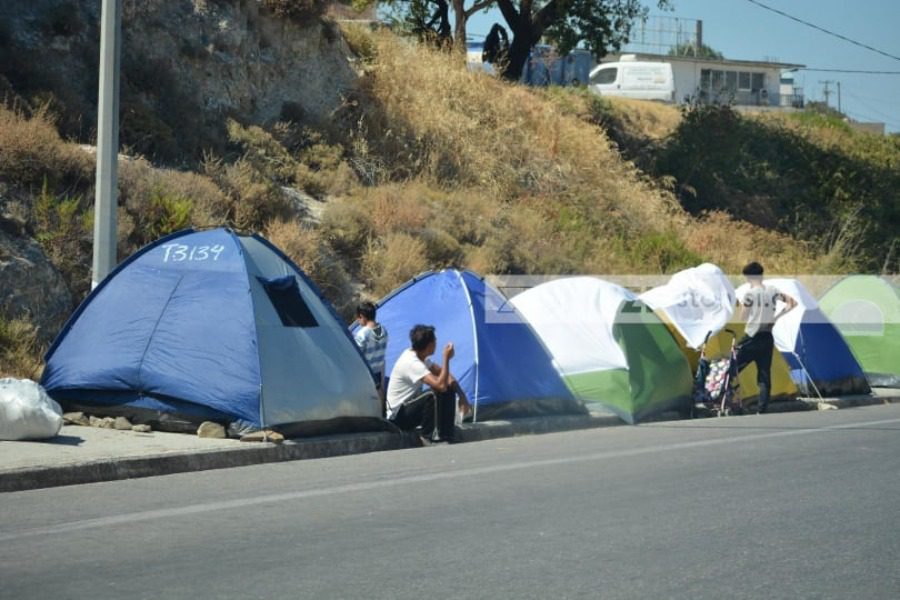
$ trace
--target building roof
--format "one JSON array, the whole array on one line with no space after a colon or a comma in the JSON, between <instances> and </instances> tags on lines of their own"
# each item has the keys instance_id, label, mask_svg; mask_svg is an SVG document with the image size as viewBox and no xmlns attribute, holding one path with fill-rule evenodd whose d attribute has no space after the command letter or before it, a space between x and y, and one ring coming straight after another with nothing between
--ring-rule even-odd
<instances>
[{"instance_id":1,"label":"building roof","mask_svg":"<svg viewBox=\"0 0 900 600\"><path fill-rule=\"evenodd\" d=\"M618 54L611 54L605 62L611 62L620 60L621 56L628 55L633 55L638 60L645 60L671 62L675 61L680 62L700 63L707 64L711 66L731 66L740 67L773 68L792 70L804 69L807 65L792 63L784 63L769 61L758 61L727 59L717 59L699 58L688 56L669 55L634 52L627 52Z\"/></svg>"}]
</instances>

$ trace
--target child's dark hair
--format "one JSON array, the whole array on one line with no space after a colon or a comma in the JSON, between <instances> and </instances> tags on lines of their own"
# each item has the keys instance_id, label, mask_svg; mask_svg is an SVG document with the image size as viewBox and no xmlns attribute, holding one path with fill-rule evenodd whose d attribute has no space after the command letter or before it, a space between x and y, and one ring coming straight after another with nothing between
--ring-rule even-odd
<instances>
[{"instance_id":1,"label":"child's dark hair","mask_svg":"<svg viewBox=\"0 0 900 600\"><path fill-rule=\"evenodd\" d=\"M744 276L753 277L760 277L764 274L764 269L762 265L758 262L754 261L749 263L743 268L742 273Z\"/></svg>"},{"instance_id":2,"label":"child's dark hair","mask_svg":"<svg viewBox=\"0 0 900 600\"><path fill-rule=\"evenodd\" d=\"M417 352L425 349L430 344L436 340L434 327L431 326L418 324L411 329L409 335L412 349Z\"/></svg>"},{"instance_id":3,"label":"child's dark hair","mask_svg":"<svg viewBox=\"0 0 900 600\"><path fill-rule=\"evenodd\" d=\"M362 316L368 321L374 321L376 317L376 309L375 305L371 302L366 301L361 303L357 306L356 311L357 316Z\"/></svg>"}]
</instances>

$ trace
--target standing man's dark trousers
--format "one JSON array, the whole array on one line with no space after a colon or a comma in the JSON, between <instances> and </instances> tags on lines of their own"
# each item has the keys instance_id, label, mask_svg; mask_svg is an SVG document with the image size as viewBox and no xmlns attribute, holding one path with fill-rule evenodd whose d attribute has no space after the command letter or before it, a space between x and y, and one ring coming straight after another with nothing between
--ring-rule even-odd
<instances>
[{"instance_id":1,"label":"standing man's dark trousers","mask_svg":"<svg viewBox=\"0 0 900 600\"><path fill-rule=\"evenodd\" d=\"M456 397L455 391L436 392L432 390L428 390L419 396L402 404L392 420L401 430L410 431L421 425L422 435L428 438L434 438L436 419L438 438L443 441L455 442L455 419Z\"/></svg>"},{"instance_id":2,"label":"standing man's dark trousers","mask_svg":"<svg viewBox=\"0 0 900 600\"><path fill-rule=\"evenodd\" d=\"M758 332L755 336L743 338L737 346L737 368L739 372L751 362L756 363L757 373L757 380L759 391L758 412L763 413L767 411L771 390L771 368L774 345L774 340L771 332Z\"/></svg>"}]
</instances>

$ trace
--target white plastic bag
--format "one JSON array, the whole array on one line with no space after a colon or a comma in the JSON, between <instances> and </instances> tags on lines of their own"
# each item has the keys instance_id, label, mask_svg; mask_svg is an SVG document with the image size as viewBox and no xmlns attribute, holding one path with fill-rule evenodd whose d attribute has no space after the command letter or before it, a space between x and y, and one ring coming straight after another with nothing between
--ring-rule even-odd
<instances>
[{"instance_id":1,"label":"white plastic bag","mask_svg":"<svg viewBox=\"0 0 900 600\"><path fill-rule=\"evenodd\" d=\"M0 382L0 440L19 440L51 438L57 435L63 424L62 410L59 404L49 397L41 386L30 380L22 380L4 377Z\"/></svg>"}]
</instances>

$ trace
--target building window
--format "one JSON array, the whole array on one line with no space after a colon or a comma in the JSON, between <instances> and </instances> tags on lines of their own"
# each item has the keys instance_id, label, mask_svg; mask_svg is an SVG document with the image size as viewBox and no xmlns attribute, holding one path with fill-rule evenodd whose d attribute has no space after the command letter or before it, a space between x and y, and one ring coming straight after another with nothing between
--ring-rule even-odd
<instances>
[{"instance_id":1,"label":"building window","mask_svg":"<svg viewBox=\"0 0 900 600\"><path fill-rule=\"evenodd\" d=\"M751 91L751 73L747 72L739 72L738 77L738 89L742 91Z\"/></svg>"},{"instance_id":2,"label":"building window","mask_svg":"<svg viewBox=\"0 0 900 600\"><path fill-rule=\"evenodd\" d=\"M736 92L737 88L737 83L738 73L734 71L727 71L725 79L725 89L730 92Z\"/></svg>"},{"instance_id":3,"label":"building window","mask_svg":"<svg viewBox=\"0 0 900 600\"><path fill-rule=\"evenodd\" d=\"M752 91L762 90L765 86L764 81L764 73L752 73Z\"/></svg>"},{"instance_id":4,"label":"building window","mask_svg":"<svg viewBox=\"0 0 900 600\"><path fill-rule=\"evenodd\" d=\"M712 70L712 91L717 92L721 91L724 87L725 79L725 72L720 70Z\"/></svg>"}]
</instances>

